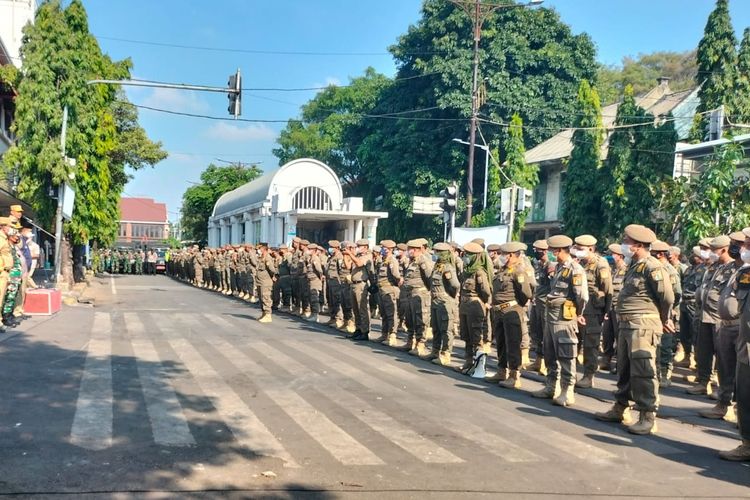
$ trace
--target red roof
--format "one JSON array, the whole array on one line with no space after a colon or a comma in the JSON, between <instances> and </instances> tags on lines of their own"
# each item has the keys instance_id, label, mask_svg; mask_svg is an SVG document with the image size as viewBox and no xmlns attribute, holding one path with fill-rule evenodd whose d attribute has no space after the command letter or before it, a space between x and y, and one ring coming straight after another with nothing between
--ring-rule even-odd
<instances>
[{"instance_id":1,"label":"red roof","mask_svg":"<svg viewBox=\"0 0 750 500\"><path fill-rule=\"evenodd\" d=\"M154 200L150 198L122 197L120 201L121 221L143 222L164 223L168 223L167 212L167 208L165 203L158 203Z\"/></svg>"}]
</instances>

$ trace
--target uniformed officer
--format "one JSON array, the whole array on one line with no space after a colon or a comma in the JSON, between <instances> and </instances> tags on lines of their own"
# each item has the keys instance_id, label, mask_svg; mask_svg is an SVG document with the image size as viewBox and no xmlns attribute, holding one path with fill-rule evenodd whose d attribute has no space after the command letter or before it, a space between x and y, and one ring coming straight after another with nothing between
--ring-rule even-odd
<instances>
[{"instance_id":1,"label":"uniformed officer","mask_svg":"<svg viewBox=\"0 0 750 500\"><path fill-rule=\"evenodd\" d=\"M536 354L536 358L534 364L529 367L530 370L535 371L545 376L547 372L544 360L543 351L543 335L546 315L545 308L546 298L550 291L550 285L551 279L554 274L555 266L549 259L549 247L546 240L538 240L533 243L534 256L535 258L533 264L537 285L534 291L534 295L530 312L530 322L529 326L532 345Z\"/></svg>"},{"instance_id":2,"label":"uniformed officer","mask_svg":"<svg viewBox=\"0 0 750 500\"><path fill-rule=\"evenodd\" d=\"M668 258L672 248L666 243L657 239L651 245L651 254L660 261L668 277L673 290L674 300L671 316L672 323L676 325L678 321L679 304L682 296L682 291L679 273L671 264ZM660 386L670 386L673 368L674 348L674 342L675 334L671 332L663 332L658 350L658 374Z\"/></svg>"},{"instance_id":3,"label":"uniformed officer","mask_svg":"<svg viewBox=\"0 0 750 500\"><path fill-rule=\"evenodd\" d=\"M697 327L699 323L696 318L700 316L697 310L697 291L700 286L706 267L701 255L701 250L699 246L692 247L690 258L690 265L683 275L682 284L683 294L680 306L680 343L675 358L675 365L695 369L695 363L693 346L697 335Z\"/></svg>"},{"instance_id":4,"label":"uniformed officer","mask_svg":"<svg viewBox=\"0 0 750 500\"><path fill-rule=\"evenodd\" d=\"M524 325L527 319L523 308L532 296L532 289L521 257L527 246L519 242L509 242L500 246L499 250L500 254L498 259L500 267L495 274L493 281L493 290L491 314L491 328L496 341L498 356L498 372L503 376L497 376L489 380L498 380L500 385L507 388L521 388L521 345Z\"/></svg>"},{"instance_id":5,"label":"uniformed officer","mask_svg":"<svg viewBox=\"0 0 750 500\"><path fill-rule=\"evenodd\" d=\"M309 318L311 314L310 293L309 283L307 277L311 251L309 249L310 241L303 239L299 243L301 254L298 265L299 273L300 295L300 302L301 306L299 311L299 315L305 318Z\"/></svg>"},{"instance_id":6,"label":"uniformed officer","mask_svg":"<svg viewBox=\"0 0 750 500\"><path fill-rule=\"evenodd\" d=\"M346 241L341 244L343 255L343 264L339 271L341 279L341 303L343 314L343 326L338 329L346 334L351 335L355 333L356 327L354 319L353 306L352 283L352 270L355 266L351 256L356 250L356 245L352 242Z\"/></svg>"},{"instance_id":7,"label":"uniformed officer","mask_svg":"<svg viewBox=\"0 0 750 500\"><path fill-rule=\"evenodd\" d=\"M457 297L461 286L455 265L455 260L451 246L443 242L435 244L433 248L437 257L430 279L431 307L430 321L433 332L432 352L429 357L434 364L445 366L451 365L451 357L455 327L457 320Z\"/></svg>"},{"instance_id":8,"label":"uniformed officer","mask_svg":"<svg viewBox=\"0 0 750 500\"><path fill-rule=\"evenodd\" d=\"M257 246L259 253L257 273L257 284L258 292L257 294L260 298L262 314L258 321L264 323L268 323L272 322L272 292L273 284L277 271L275 264L269 253L268 246L266 243L259 243Z\"/></svg>"},{"instance_id":9,"label":"uniformed officer","mask_svg":"<svg viewBox=\"0 0 750 500\"><path fill-rule=\"evenodd\" d=\"M370 285L369 292L368 302L370 313L370 317L374 319L379 319L381 307L380 302L380 295L376 279L375 282ZM374 273L377 277L379 268L382 262L382 247L379 245L375 245L371 251L371 260Z\"/></svg>"},{"instance_id":10,"label":"uniformed officer","mask_svg":"<svg viewBox=\"0 0 750 500\"><path fill-rule=\"evenodd\" d=\"M400 293L400 286L403 282L399 263L393 254L396 244L393 240L384 240L380 242L382 259L377 269L377 281L379 296L381 321L381 336L374 342L380 342L388 346L395 346L397 339L396 335L398 323L397 305Z\"/></svg>"},{"instance_id":11,"label":"uniformed officer","mask_svg":"<svg viewBox=\"0 0 750 500\"><path fill-rule=\"evenodd\" d=\"M401 283L398 304L398 310L399 324L397 330L408 331L410 330L408 308L407 286L403 283ZM404 276L409 265L408 246L404 243L398 243L394 253L396 256L399 263L401 275Z\"/></svg>"},{"instance_id":12,"label":"uniformed officer","mask_svg":"<svg viewBox=\"0 0 750 500\"><path fill-rule=\"evenodd\" d=\"M603 421L631 424L629 412L629 400L634 400L639 411L639 421L628 426L628 432L635 434L651 434L657 431L656 418L659 398L658 391L659 382L656 375L656 351L662 332L675 332L671 317L674 298L672 287L661 263L649 254L649 247L656 239L655 233L650 229L640 225L631 224L625 228L622 246L623 254L631 260L617 303L617 311L619 325L618 340L618 378L615 396L616 401L612 408L606 412L596 414L596 418Z\"/></svg>"},{"instance_id":13,"label":"uniformed officer","mask_svg":"<svg viewBox=\"0 0 750 500\"><path fill-rule=\"evenodd\" d=\"M737 275L736 280L736 298L740 313L739 330L738 334L735 397L737 404L737 418L741 442L739 446L732 450L719 452L719 456L723 459L733 461L750 461L750 320L750 228L746 228L742 231L745 237L744 245L741 250L741 259L745 265Z\"/></svg>"},{"instance_id":14,"label":"uniformed officer","mask_svg":"<svg viewBox=\"0 0 750 500\"><path fill-rule=\"evenodd\" d=\"M591 388L594 384L594 377L599 365L599 354L601 339L601 328L606 312L611 308L612 298L612 282L610 266L606 260L596 253L596 238L590 235L582 235L575 238L576 247L575 254L586 273L589 300L584 311L585 324L579 326L580 335L582 339L584 376L574 384L579 388Z\"/></svg>"},{"instance_id":15,"label":"uniformed officer","mask_svg":"<svg viewBox=\"0 0 750 500\"><path fill-rule=\"evenodd\" d=\"M338 329L343 326L342 303L342 293L341 270L343 263L343 256L341 252L341 243L337 240L330 240L328 243L330 256L326 266L326 281L328 289L329 309L330 319L327 325L332 326Z\"/></svg>"},{"instance_id":16,"label":"uniformed officer","mask_svg":"<svg viewBox=\"0 0 750 500\"><path fill-rule=\"evenodd\" d=\"M492 291L491 278L485 260L489 261L483 249L478 243L469 242L463 248L466 255L461 289L459 312L460 336L465 342L465 362L458 370L466 374L472 368L475 354L482 349L482 326L487 311L491 302Z\"/></svg>"},{"instance_id":17,"label":"uniformed officer","mask_svg":"<svg viewBox=\"0 0 750 500\"><path fill-rule=\"evenodd\" d=\"M734 263L728 252L731 241L727 235L721 235L710 241L709 261L714 265L708 268L701 285L698 303L700 307L701 322L695 347L696 355L697 372L695 385L687 389L688 394L697 395L710 395L713 390L711 382L720 318L718 312L718 301L721 290L725 287L735 270Z\"/></svg>"},{"instance_id":18,"label":"uniformed officer","mask_svg":"<svg viewBox=\"0 0 750 500\"><path fill-rule=\"evenodd\" d=\"M370 315L368 299L368 292L370 281L375 279L372 263L369 250L369 241L366 239L361 239L356 242L356 250L347 249L347 252L352 262L351 273L351 289L352 305L355 318L356 328L351 340L369 340L370 324Z\"/></svg>"},{"instance_id":19,"label":"uniformed officer","mask_svg":"<svg viewBox=\"0 0 750 500\"><path fill-rule=\"evenodd\" d=\"M623 284L627 269L626 263L620 244L614 243L609 245L608 249L613 260L612 271L612 303L608 312L606 313L602 327L602 357L600 361L599 368L604 371L613 372L615 369L612 360L616 352L618 326L616 310L617 300Z\"/></svg>"},{"instance_id":20,"label":"uniformed officer","mask_svg":"<svg viewBox=\"0 0 750 500\"><path fill-rule=\"evenodd\" d=\"M570 406L575 403L574 386L576 379L576 363L578 340L578 327L585 324L583 313L588 297L588 288L585 272L579 263L574 260L570 252L574 242L570 237L563 235L554 235L546 241L557 263L550 285L551 290L547 298L546 307L546 328L544 334L544 356L548 372L544 389L532 393L534 397L553 399L554 404L562 406Z\"/></svg>"},{"instance_id":21,"label":"uniformed officer","mask_svg":"<svg viewBox=\"0 0 750 500\"><path fill-rule=\"evenodd\" d=\"M299 262L301 258L300 242L301 238L295 236L292 240L292 249L290 261L291 266L290 269L292 289L292 308L290 312L293 310L299 312L301 309Z\"/></svg>"},{"instance_id":22,"label":"uniformed officer","mask_svg":"<svg viewBox=\"0 0 750 500\"><path fill-rule=\"evenodd\" d=\"M429 299L430 293L428 289L433 262L424 254L422 242L416 240L412 240L407 243L410 261L403 278L408 307L407 312L409 319L409 329L406 344L398 349L407 351L412 355L422 356L426 354L426 346L425 329L429 321L429 309L425 315L425 307L429 307Z\"/></svg>"},{"instance_id":23,"label":"uniformed officer","mask_svg":"<svg viewBox=\"0 0 750 500\"><path fill-rule=\"evenodd\" d=\"M319 254L324 249L315 244L310 244L308 248L310 255L307 267L307 279L310 296L310 302L311 314L306 320L317 323L319 320L320 306L320 299L323 288L324 269Z\"/></svg>"}]
</instances>

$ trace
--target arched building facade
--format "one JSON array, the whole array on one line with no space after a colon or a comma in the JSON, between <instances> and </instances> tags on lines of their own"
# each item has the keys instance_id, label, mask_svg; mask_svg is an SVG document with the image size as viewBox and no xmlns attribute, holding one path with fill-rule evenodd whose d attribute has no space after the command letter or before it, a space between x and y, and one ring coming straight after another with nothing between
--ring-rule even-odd
<instances>
[{"instance_id":1,"label":"arched building facade","mask_svg":"<svg viewBox=\"0 0 750 500\"><path fill-rule=\"evenodd\" d=\"M290 162L278 169L221 196L216 203L208 225L208 244L213 247L235 244L267 242L272 245L288 245L295 236L322 244L332 239L353 241L364 238L375 244L378 219L387 218L387 212L364 211L362 198L344 198L340 180L333 170L322 162L311 159L299 159Z\"/></svg>"}]
</instances>

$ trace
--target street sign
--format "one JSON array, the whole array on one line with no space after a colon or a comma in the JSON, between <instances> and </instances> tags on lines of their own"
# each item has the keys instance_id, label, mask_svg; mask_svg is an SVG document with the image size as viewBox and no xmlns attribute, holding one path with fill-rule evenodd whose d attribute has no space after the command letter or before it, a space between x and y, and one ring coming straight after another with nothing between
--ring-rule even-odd
<instances>
[{"instance_id":1,"label":"street sign","mask_svg":"<svg viewBox=\"0 0 750 500\"><path fill-rule=\"evenodd\" d=\"M413 201L412 212L415 214L436 215L440 215L444 212L440 205L444 199L441 197L427 197L414 196Z\"/></svg>"}]
</instances>

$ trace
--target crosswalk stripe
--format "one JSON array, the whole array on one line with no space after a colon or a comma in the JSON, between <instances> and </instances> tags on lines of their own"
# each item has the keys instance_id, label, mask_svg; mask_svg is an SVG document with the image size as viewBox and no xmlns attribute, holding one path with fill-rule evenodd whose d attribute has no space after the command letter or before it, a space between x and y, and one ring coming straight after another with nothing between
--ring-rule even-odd
<instances>
[{"instance_id":1,"label":"crosswalk stripe","mask_svg":"<svg viewBox=\"0 0 750 500\"><path fill-rule=\"evenodd\" d=\"M125 313L124 318L126 327L131 337L131 343L136 359L138 374L151 424L153 436L156 443L168 446L187 446L195 444L184 414L174 390L171 386L152 341L146 336L144 325L136 313Z\"/></svg>"},{"instance_id":2,"label":"crosswalk stripe","mask_svg":"<svg viewBox=\"0 0 750 500\"><path fill-rule=\"evenodd\" d=\"M260 455L278 457L285 462L285 467L300 467L297 463L255 414L236 393L186 339L175 337L176 328L168 322L167 318L155 317L160 330L169 333L168 342L190 372L203 393L214 398L212 402L217 412L241 445Z\"/></svg>"},{"instance_id":3,"label":"crosswalk stripe","mask_svg":"<svg viewBox=\"0 0 750 500\"><path fill-rule=\"evenodd\" d=\"M408 408L423 416L440 414L440 425L462 430L461 437L479 446L489 453L513 463L545 462L546 458L537 455L467 420L450 416L447 412L440 412L440 406L430 401L426 402L421 400L399 386L391 385L396 390L410 398ZM316 357L324 366L360 383L366 387L378 393L382 391L384 382L370 373L355 367L309 344L316 351L312 356ZM284 341L284 345L294 348L292 342ZM307 350L308 343L304 346Z\"/></svg>"},{"instance_id":4,"label":"crosswalk stripe","mask_svg":"<svg viewBox=\"0 0 750 500\"><path fill-rule=\"evenodd\" d=\"M111 338L112 328L111 319L109 313L95 312L91 337L89 341L83 374L81 379L76 409L71 430L71 441L73 445L92 450L102 450L112 446L113 406L112 373L111 368Z\"/></svg>"},{"instance_id":5,"label":"crosswalk stripe","mask_svg":"<svg viewBox=\"0 0 750 500\"><path fill-rule=\"evenodd\" d=\"M421 460L428 463L461 463L465 461L434 443L433 443L350 392L336 387L328 387L325 392L337 403L342 406L355 417L409 453ZM270 344L255 344L255 348L270 358L279 360L282 366L296 373L307 373L310 369Z\"/></svg>"},{"instance_id":6,"label":"crosswalk stripe","mask_svg":"<svg viewBox=\"0 0 750 500\"><path fill-rule=\"evenodd\" d=\"M232 331L236 329L236 326L229 321L218 314L212 313L208 313L204 315L210 320L208 321L218 326L220 326L229 331Z\"/></svg>"}]
</instances>

